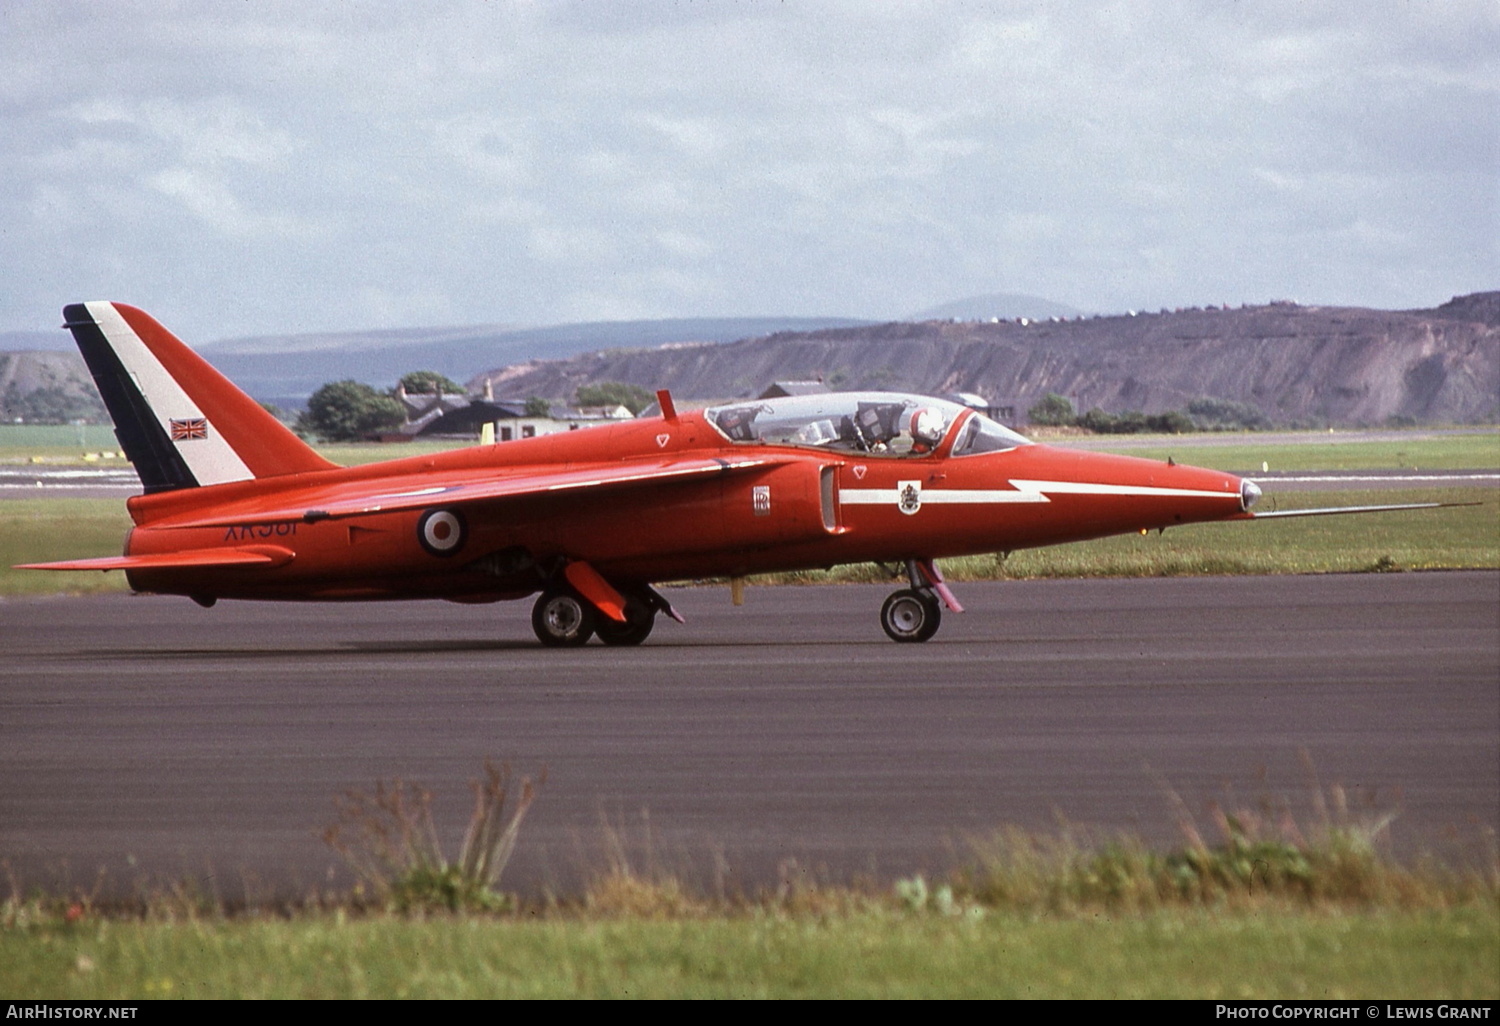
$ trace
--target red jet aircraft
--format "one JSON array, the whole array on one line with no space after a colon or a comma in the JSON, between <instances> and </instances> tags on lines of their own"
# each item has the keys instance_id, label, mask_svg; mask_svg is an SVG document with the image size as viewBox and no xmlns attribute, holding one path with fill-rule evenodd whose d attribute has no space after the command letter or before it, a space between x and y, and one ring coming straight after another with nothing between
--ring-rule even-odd
<instances>
[{"instance_id":1,"label":"red jet aircraft","mask_svg":"<svg viewBox=\"0 0 1500 1026\"><path fill-rule=\"evenodd\" d=\"M27 566L55 570L123 570L135 591L184 595L207 607L221 598L336 601L433 598L473 604L539 594L531 621L545 645L640 644L660 612L679 617L652 583L806 569L869 561L904 566L910 585L885 600L880 625L897 642L924 642L937 631L942 607L962 611L934 562L939 558L1042 546L1197 522L1355 511L1347 509L1253 514L1260 491L1253 482L1214 470L1037 445L969 408L939 399L893 393L840 393L734 403L678 414L668 393L659 391L660 415L609 426L343 469L323 458L148 315L123 303L88 302L63 311L145 490L127 503L133 522L120 556Z\"/></svg>"}]
</instances>

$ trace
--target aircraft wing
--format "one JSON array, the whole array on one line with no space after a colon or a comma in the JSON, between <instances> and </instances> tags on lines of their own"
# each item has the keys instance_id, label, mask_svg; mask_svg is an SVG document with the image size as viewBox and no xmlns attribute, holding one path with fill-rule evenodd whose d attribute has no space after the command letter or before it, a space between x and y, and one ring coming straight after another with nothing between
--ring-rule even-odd
<instances>
[{"instance_id":1,"label":"aircraft wing","mask_svg":"<svg viewBox=\"0 0 1500 1026\"><path fill-rule=\"evenodd\" d=\"M253 548L218 548L124 556L91 558L48 563L16 565L17 569L62 570L74 571L89 570L100 571L163 568L196 567L267 566L281 565L291 560L293 552L277 546L258 546Z\"/></svg>"},{"instance_id":2,"label":"aircraft wing","mask_svg":"<svg viewBox=\"0 0 1500 1026\"><path fill-rule=\"evenodd\" d=\"M583 492L597 492L727 474L779 465L786 460L774 457L747 457L730 459L708 458L659 460L534 473L514 472L502 476L473 471L436 480L415 475L402 482L378 480L340 487L326 494L308 493L306 502L285 501L277 508L258 507L238 513L227 511L170 523L174 527L210 527L280 523L297 520L311 522L379 513Z\"/></svg>"}]
</instances>

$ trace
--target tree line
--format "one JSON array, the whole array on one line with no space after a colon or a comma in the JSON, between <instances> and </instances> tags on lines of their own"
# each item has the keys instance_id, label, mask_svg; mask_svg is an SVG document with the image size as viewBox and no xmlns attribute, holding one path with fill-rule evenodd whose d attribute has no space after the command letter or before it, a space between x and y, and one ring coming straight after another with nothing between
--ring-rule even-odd
<instances>
[{"instance_id":1,"label":"tree line","mask_svg":"<svg viewBox=\"0 0 1500 1026\"><path fill-rule=\"evenodd\" d=\"M437 372L424 370L405 373L394 388L383 392L363 382L344 380L325 384L311 395L306 410L297 418L295 428L300 434L316 436L327 441L355 441L398 428L406 421L407 410L398 397L402 393L409 395L467 395L465 387ZM606 382L593 385L582 385L575 391L575 402L579 407L624 405L633 414L638 414L655 399L650 392L638 386L615 382ZM551 402L532 395L525 400L526 416L543 417L551 414Z\"/></svg>"},{"instance_id":2,"label":"tree line","mask_svg":"<svg viewBox=\"0 0 1500 1026\"><path fill-rule=\"evenodd\" d=\"M1049 392L1043 399L1028 409L1029 422L1034 425L1051 426L1077 426L1096 433L1111 434L1156 433L1186 433L1204 431L1264 430L1272 426L1270 420L1253 404L1223 399L1201 398L1189 402L1184 410L1173 410L1155 415L1133 410L1113 415L1095 407L1080 416L1066 397Z\"/></svg>"}]
</instances>

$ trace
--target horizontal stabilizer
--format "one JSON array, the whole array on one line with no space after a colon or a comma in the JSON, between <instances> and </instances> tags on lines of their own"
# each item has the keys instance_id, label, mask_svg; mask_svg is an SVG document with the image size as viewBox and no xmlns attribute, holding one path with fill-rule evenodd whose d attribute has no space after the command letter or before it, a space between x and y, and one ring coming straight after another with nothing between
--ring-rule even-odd
<instances>
[{"instance_id":1,"label":"horizontal stabilizer","mask_svg":"<svg viewBox=\"0 0 1500 1026\"><path fill-rule=\"evenodd\" d=\"M127 556L92 558L49 563L18 565L12 568L21 569L82 571L89 570L97 571L197 567L278 566L290 562L294 555L290 550L276 546L259 546L253 549L219 548Z\"/></svg>"}]
</instances>

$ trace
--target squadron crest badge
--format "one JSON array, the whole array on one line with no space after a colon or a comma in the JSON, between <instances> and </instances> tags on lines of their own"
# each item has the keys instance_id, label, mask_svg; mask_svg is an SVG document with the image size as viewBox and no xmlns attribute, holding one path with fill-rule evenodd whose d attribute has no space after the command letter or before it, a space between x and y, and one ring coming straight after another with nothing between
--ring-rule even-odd
<instances>
[{"instance_id":1,"label":"squadron crest badge","mask_svg":"<svg viewBox=\"0 0 1500 1026\"><path fill-rule=\"evenodd\" d=\"M898 500L898 508L904 514L911 515L916 513L921 507L921 481L899 481L897 486Z\"/></svg>"}]
</instances>

